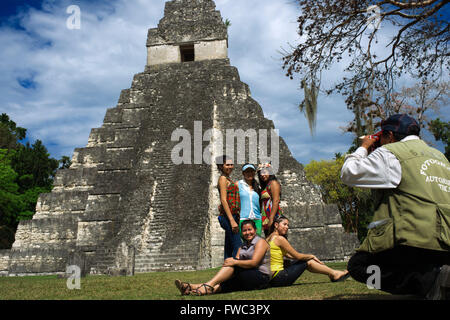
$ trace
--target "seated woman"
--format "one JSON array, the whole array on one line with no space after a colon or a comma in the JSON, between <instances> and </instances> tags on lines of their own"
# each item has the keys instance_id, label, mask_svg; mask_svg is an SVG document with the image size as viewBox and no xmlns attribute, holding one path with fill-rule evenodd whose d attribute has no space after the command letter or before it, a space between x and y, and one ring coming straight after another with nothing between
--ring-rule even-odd
<instances>
[{"instance_id":1,"label":"seated woman","mask_svg":"<svg viewBox=\"0 0 450 320\"><path fill-rule=\"evenodd\" d=\"M268 243L256 234L256 226L253 220L248 220L241 222L242 234L244 241L237 253L236 258L229 258L225 260L223 266L219 271L212 279L205 283L199 284L190 284L179 280L175 280L175 284L180 291L182 295L203 295L244 290L250 290L263 289L268 287L271 276L270 267L270 252Z\"/></svg>"},{"instance_id":2,"label":"seated woman","mask_svg":"<svg viewBox=\"0 0 450 320\"><path fill-rule=\"evenodd\" d=\"M270 284L273 287L290 286L297 280L306 268L309 272L323 274L328 276L332 282L337 282L346 280L349 276L348 271L335 270L328 267L316 257L310 254L303 254L296 251L290 244L286 237L289 227L289 221L285 216L281 216L273 223L273 231L267 239L270 246L271 266L272 278ZM297 260L286 268L283 265L283 257L285 257Z\"/></svg>"}]
</instances>

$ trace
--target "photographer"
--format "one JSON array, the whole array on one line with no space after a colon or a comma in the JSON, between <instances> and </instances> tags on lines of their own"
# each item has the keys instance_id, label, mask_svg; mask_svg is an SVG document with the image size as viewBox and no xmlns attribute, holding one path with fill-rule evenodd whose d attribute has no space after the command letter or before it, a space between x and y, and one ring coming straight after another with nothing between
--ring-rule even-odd
<instances>
[{"instance_id":1,"label":"photographer","mask_svg":"<svg viewBox=\"0 0 450 320\"><path fill-rule=\"evenodd\" d=\"M361 146L352 154L347 156L341 171L341 179L346 185L373 189L375 210L372 223L368 225L369 230L366 238L347 264L350 275L357 281L366 283L372 275L367 268L376 265L380 269L379 279L380 289L393 294L411 294L430 299L450 299L450 185L450 164L443 154L437 150L428 146L419 138L420 128L414 119L404 114L398 114L390 117L381 124L382 133L379 138L379 147L369 154L377 140L365 136Z\"/></svg>"}]
</instances>

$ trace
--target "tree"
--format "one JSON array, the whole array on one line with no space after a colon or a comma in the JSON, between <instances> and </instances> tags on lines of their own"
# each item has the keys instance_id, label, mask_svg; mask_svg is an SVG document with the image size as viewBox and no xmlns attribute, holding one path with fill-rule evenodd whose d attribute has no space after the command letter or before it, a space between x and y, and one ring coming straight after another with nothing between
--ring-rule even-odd
<instances>
[{"instance_id":1,"label":"tree","mask_svg":"<svg viewBox=\"0 0 450 320\"><path fill-rule=\"evenodd\" d=\"M15 231L9 227L4 225L0 225L0 250L3 249L7 249L11 248L11 244L14 242L15 238Z\"/></svg>"},{"instance_id":2,"label":"tree","mask_svg":"<svg viewBox=\"0 0 450 320\"><path fill-rule=\"evenodd\" d=\"M35 187L40 187L46 189L46 192L51 191L54 176L59 165L59 161L53 158L51 158L46 148L39 139L31 147L29 142L24 146L22 145L17 151L12 159L12 166L19 176L18 181L22 192Z\"/></svg>"},{"instance_id":3,"label":"tree","mask_svg":"<svg viewBox=\"0 0 450 320\"><path fill-rule=\"evenodd\" d=\"M436 140L441 141L444 143L445 147L445 154L446 158L450 161L450 122L443 122L438 118L436 119L431 121L430 124L430 130L433 134Z\"/></svg>"},{"instance_id":4,"label":"tree","mask_svg":"<svg viewBox=\"0 0 450 320\"><path fill-rule=\"evenodd\" d=\"M14 234L19 221L24 220L31 219L35 212L36 203L40 193L44 193L49 191L48 188L36 187L29 188L23 192L20 192L20 188L17 182L19 175L14 170L11 165L12 159L15 154L15 150L0 149L0 249L6 249L10 247L14 240Z\"/></svg>"},{"instance_id":5,"label":"tree","mask_svg":"<svg viewBox=\"0 0 450 320\"><path fill-rule=\"evenodd\" d=\"M63 156L59 161L60 166L59 169L65 169L70 168L71 164L72 164L71 159L67 156Z\"/></svg>"},{"instance_id":6,"label":"tree","mask_svg":"<svg viewBox=\"0 0 450 320\"><path fill-rule=\"evenodd\" d=\"M306 178L319 187L319 189L326 204L336 204L342 219L343 225L346 232L355 232L361 242L367 234L367 226L373 214L373 203L370 190L366 189L349 187L342 183L340 179L340 172L345 158L340 154L336 154L336 158L333 160L312 161L305 166Z\"/></svg>"},{"instance_id":7,"label":"tree","mask_svg":"<svg viewBox=\"0 0 450 320\"><path fill-rule=\"evenodd\" d=\"M37 201L40 194L50 192L53 186L53 179L60 163L62 168L68 168L70 165L70 159L64 155L60 161L51 158L46 148L40 140L36 140L33 144L27 143L24 145L19 142L26 137L26 129L18 127L6 114L2 114L0 118L0 207L0 249L10 248L14 240L14 236L18 223L22 220L30 219L34 216Z\"/></svg>"},{"instance_id":8,"label":"tree","mask_svg":"<svg viewBox=\"0 0 450 320\"><path fill-rule=\"evenodd\" d=\"M441 107L447 107L450 94L450 84L448 81L435 83L427 81L423 81L410 87L403 87L400 92L394 92L391 97L391 103L388 105L384 104L380 105L372 105L367 107L366 112L363 116L364 121L364 125L360 124L361 134L372 133L380 128L381 121L387 118L391 115L400 113L404 113L409 115L418 121L420 128L431 131L430 124L431 118L440 114ZM354 118L343 131L357 133L358 131L358 124Z\"/></svg>"},{"instance_id":9,"label":"tree","mask_svg":"<svg viewBox=\"0 0 450 320\"><path fill-rule=\"evenodd\" d=\"M408 88L403 88L400 93L394 94L393 103L394 109L390 112L391 114L400 113L406 113L411 115L417 120L420 127L428 129L430 122L430 111L438 115L442 106L447 106L449 101L450 93L450 82L432 82L424 80L423 82L417 83L413 86Z\"/></svg>"},{"instance_id":10,"label":"tree","mask_svg":"<svg viewBox=\"0 0 450 320\"><path fill-rule=\"evenodd\" d=\"M320 84L321 73L337 62L344 62L345 55L350 58L345 66L345 73L337 84L325 90L328 94L339 93L345 96L347 107L354 112L356 135L362 135L371 123L370 106L391 106L395 80L399 77L408 73L417 79L434 82L449 70L448 58L449 22L442 13L449 0L402 1L398 0L297 0L301 13L298 19L300 38L305 40L284 53L284 68L291 79L296 72L302 77L301 83L306 80L309 86ZM381 30L394 30L387 40Z\"/></svg>"},{"instance_id":11,"label":"tree","mask_svg":"<svg viewBox=\"0 0 450 320\"><path fill-rule=\"evenodd\" d=\"M0 149L0 225L6 225L10 226L14 224L16 220L15 218L18 213L22 211L23 205L20 198L19 191L19 187L16 182L17 174L11 166L11 157L5 149Z\"/></svg>"},{"instance_id":12,"label":"tree","mask_svg":"<svg viewBox=\"0 0 450 320\"><path fill-rule=\"evenodd\" d=\"M25 138L26 134L26 129L16 126L16 123L9 119L9 116L4 113L0 115L0 148L7 149L14 149L18 147L19 141Z\"/></svg>"}]
</instances>

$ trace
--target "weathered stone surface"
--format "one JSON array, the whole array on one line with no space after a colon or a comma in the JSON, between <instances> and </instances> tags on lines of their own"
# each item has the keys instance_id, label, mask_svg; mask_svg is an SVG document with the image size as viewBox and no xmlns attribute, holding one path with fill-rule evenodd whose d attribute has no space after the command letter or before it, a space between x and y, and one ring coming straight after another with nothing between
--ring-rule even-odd
<instances>
[{"instance_id":1,"label":"weathered stone surface","mask_svg":"<svg viewBox=\"0 0 450 320\"><path fill-rule=\"evenodd\" d=\"M31 248L11 249L9 261L9 275L15 275L19 276L24 275L51 274L61 274L65 272L66 266L68 259L69 247L63 246L62 245L55 247L48 245L46 246L42 246L38 248Z\"/></svg>"},{"instance_id":2,"label":"weathered stone surface","mask_svg":"<svg viewBox=\"0 0 450 320\"><path fill-rule=\"evenodd\" d=\"M157 29L150 29L148 35L147 46L155 45L176 44L195 41L216 40L220 40L227 39L227 29L223 21L219 11L216 11L214 2L209 0L176 0L167 2L164 11L164 16L159 23Z\"/></svg>"},{"instance_id":3,"label":"weathered stone surface","mask_svg":"<svg viewBox=\"0 0 450 320\"><path fill-rule=\"evenodd\" d=\"M228 129L259 133L274 129L273 121L265 118L262 108L251 96L248 85L240 81L238 70L225 57L180 63L147 64L145 71L134 76L131 87L122 91L116 107L107 109L102 127L92 130L86 147L74 149L71 168L58 171L52 193L40 195L34 220L20 222L12 250L0 253L0 274L6 270L13 275L51 273L64 274L67 265L80 263L84 273L117 275L162 270L192 270L222 265L223 259L223 232L217 221L219 198L216 186L219 174L213 160L226 151L225 146L219 147L220 133L225 137ZM283 139L276 136L279 143L279 169L277 175L282 186L282 204L284 211L291 219L290 241L301 252L313 253L323 260L341 260L347 257L356 245L356 237L344 233L336 207L323 204L318 190L306 180L302 165L295 160ZM187 41L227 41L226 28L212 0L175 0L166 3L165 15L157 29L150 29L147 45L181 45ZM191 153L186 163L176 164L173 159L181 154L172 151L181 141L172 138L173 133L181 129L190 134ZM254 155L246 151L244 159L237 165L232 178L241 180L240 166ZM261 144L250 139L242 140L247 150ZM232 141L234 158L238 159L239 138ZM267 155L275 152L268 137ZM202 138L210 128L211 137ZM200 151L200 160L196 154L197 147Z\"/></svg>"},{"instance_id":4,"label":"weathered stone surface","mask_svg":"<svg viewBox=\"0 0 450 320\"><path fill-rule=\"evenodd\" d=\"M0 250L0 276L4 276L8 275L9 271L9 262L10 250Z\"/></svg>"}]
</instances>

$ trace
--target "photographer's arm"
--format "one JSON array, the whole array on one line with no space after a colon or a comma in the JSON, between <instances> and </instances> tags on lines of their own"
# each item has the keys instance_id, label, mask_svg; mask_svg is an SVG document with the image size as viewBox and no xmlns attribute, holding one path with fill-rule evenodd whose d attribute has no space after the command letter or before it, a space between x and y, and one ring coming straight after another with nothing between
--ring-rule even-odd
<instances>
[{"instance_id":1,"label":"photographer's arm","mask_svg":"<svg viewBox=\"0 0 450 320\"><path fill-rule=\"evenodd\" d=\"M370 147L369 143L364 144L366 139L363 140L363 145L357 149L354 153L346 156L345 162L341 170L341 179L344 184L355 187L374 188L372 189L383 188L396 188L401 180L401 167L397 158L389 151L383 147L379 147L369 155L366 147Z\"/></svg>"}]
</instances>

